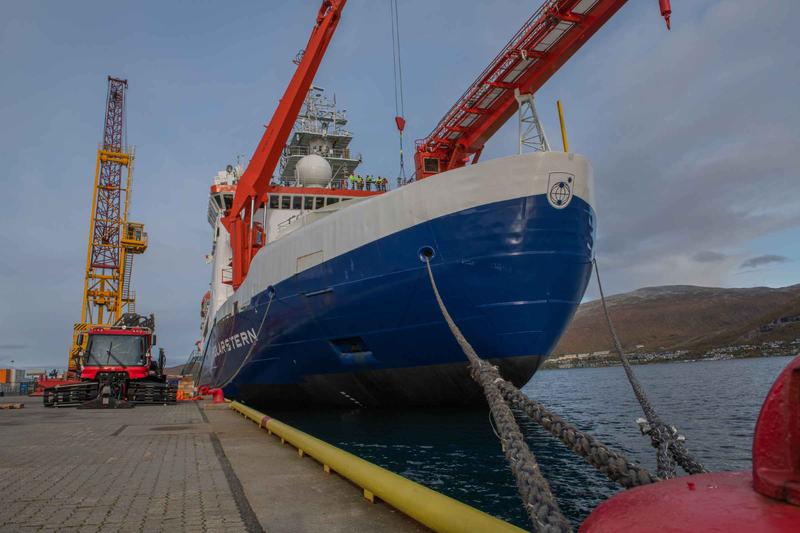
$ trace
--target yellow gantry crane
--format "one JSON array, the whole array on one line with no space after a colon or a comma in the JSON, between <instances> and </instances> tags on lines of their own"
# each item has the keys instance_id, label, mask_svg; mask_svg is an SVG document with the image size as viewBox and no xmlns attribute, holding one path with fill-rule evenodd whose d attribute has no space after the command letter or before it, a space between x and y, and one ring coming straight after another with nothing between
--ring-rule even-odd
<instances>
[{"instance_id":1,"label":"yellow gantry crane","mask_svg":"<svg viewBox=\"0 0 800 533\"><path fill-rule=\"evenodd\" d=\"M143 253L147 247L147 237L143 224L128 221L134 154L133 149L126 145L126 130L125 125L127 80L117 79L109 76L103 139L97 153L86 264L81 321L74 325L69 357L68 375L73 376L78 372L78 356L85 346L78 342L80 337L84 344L88 336L80 334L93 327L113 324L126 312L135 312L135 293L130 289L134 255Z\"/></svg>"}]
</instances>

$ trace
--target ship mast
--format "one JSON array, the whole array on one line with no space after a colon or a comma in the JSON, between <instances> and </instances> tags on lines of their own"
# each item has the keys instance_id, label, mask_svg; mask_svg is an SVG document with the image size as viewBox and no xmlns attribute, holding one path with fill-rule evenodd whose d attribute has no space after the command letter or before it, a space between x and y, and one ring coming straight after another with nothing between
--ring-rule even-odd
<instances>
[{"instance_id":1,"label":"ship mast","mask_svg":"<svg viewBox=\"0 0 800 533\"><path fill-rule=\"evenodd\" d=\"M253 219L259 206L266 201L266 192L293 126L340 19L347 0L323 0L308 42L298 62L298 66L283 96L244 173L238 183L232 206L222 221L230 235L232 253L232 286L237 289L246 277L252 258L265 241Z\"/></svg>"}]
</instances>

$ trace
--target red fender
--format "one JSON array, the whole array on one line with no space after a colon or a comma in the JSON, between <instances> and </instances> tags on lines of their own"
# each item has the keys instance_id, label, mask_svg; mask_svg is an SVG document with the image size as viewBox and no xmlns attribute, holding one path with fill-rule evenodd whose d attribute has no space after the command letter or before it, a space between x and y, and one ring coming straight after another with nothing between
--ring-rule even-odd
<instances>
[{"instance_id":1,"label":"red fender","mask_svg":"<svg viewBox=\"0 0 800 533\"><path fill-rule=\"evenodd\" d=\"M223 390L219 388L215 388L210 391L213 396L213 402L214 404L218 404L225 403L225 400Z\"/></svg>"}]
</instances>

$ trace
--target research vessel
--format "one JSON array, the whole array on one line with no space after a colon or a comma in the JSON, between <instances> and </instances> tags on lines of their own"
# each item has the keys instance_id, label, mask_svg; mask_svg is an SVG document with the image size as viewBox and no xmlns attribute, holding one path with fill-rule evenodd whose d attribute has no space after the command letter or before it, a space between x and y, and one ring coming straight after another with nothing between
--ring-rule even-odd
<instances>
[{"instance_id":1,"label":"research vessel","mask_svg":"<svg viewBox=\"0 0 800 533\"><path fill-rule=\"evenodd\" d=\"M357 175L361 156L351 151L346 116L317 88L310 90L282 156L280 173L270 186L266 200L255 212L254 223L264 228L265 244L254 256L246 279L235 291L231 284L231 243L222 218L231 204L243 167L233 164L215 177L210 192L208 218L213 233L211 286L202 303L202 384L223 388L226 396L269 407L326 404L349 406L389 406L459 404L481 400L481 392L469 376L466 359L443 319L434 299L424 260L428 259L450 312L480 355L498 365L503 375L518 386L527 382L555 345L581 300L589 278L596 223L592 197L593 177L589 162L577 154L548 151L499 158L404 183L393 182L387 191L350 184L350 175Z\"/></svg>"},{"instance_id":2,"label":"research vessel","mask_svg":"<svg viewBox=\"0 0 800 533\"><path fill-rule=\"evenodd\" d=\"M559 106L563 151L551 150L534 104L534 94L620 7L610 2L547 0L526 22L438 122L429 135L415 142L413 176L404 180L402 80L398 40L394 40L396 124L400 139L400 178L388 184L384 176L360 176L362 158L352 151L346 115L312 83L342 15L346 0L322 0L307 45L295 59L297 68L247 165L229 165L212 183L208 215L213 234L211 286L203 301L201 340L198 345L199 384L222 388L228 397L267 407L323 404L353 407L463 404L481 401L482 393L469 375L467 361L438 307L427 271L429 266L453 319L480 356L499 366L503 376L519 386L528 381L559 340L582 298L591 273L596 225L591 164L569 149ZM516 113L519 127L518 154L489 160L481 159L486 142ZM395 16L392 35L400 35Z\"/></svg>"}]
</instances>

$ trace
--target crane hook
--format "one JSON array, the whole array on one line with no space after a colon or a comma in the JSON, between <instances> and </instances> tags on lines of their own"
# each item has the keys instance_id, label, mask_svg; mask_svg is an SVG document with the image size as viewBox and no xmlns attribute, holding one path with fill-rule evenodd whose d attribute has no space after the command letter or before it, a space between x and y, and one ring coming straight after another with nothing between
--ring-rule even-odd
<instances>
[{"instance_id":1,"label":"crane hook","mask_svg":"<svg viewBox=\"0 0 800 533\"><path fill-rule=\"evenodd\" d=\"M664 17L667 29L670 30L671 28L670 18L671 14L671 9L670 0L659 0L659 5L662 17Z\"/></svg>"}]
</instances>

